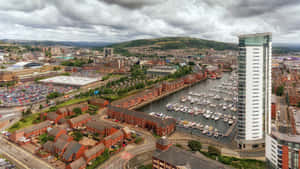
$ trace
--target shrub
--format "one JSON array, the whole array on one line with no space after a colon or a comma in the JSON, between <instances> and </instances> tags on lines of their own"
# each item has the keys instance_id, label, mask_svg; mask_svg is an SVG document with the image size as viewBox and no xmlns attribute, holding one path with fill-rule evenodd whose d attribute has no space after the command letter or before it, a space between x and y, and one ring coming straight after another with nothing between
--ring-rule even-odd
<instances>
[{"instance_id":1,"label":"shrub","mask_svg":"<svg viewBox=\"0 0 300 169\"><path fill-rule=\"evenodd\" d=\"M276 95L278 96L282 96L284 92L284 86L279 86L276 91Z\"/></svg>"},{"instance_id":2,"label":"shrub","mask_svg":"<svg viewBox=\"0 0 300 169\"><path fill-rule=\"evenodd\" d=\"M82 110L79 108L77 107L73 109L73 112L77 115L78 115L82 114Z\"/></svg>"},{"instance_id":3,"label":"shrub","mask_svg":"<svg viewBox=\"0 0 300 169\"><path fill-rule=\"evenodd\" d=\"M199 141L191 140L188 142L188 147L193 151L200 151L202 147L201 143Z\"/></svg>"},{"instance_id":4,"label":"shrub","mask_svg":"<svg viewBox=\"0 0 300 169\"><path fill-rule=\"evenodd\" d=\"M219 149L213 146L209 146L208 148L208 152L210 155L214 155L219 156L221 155L221 153Z\"/></svg>"},{"instance_id":5,"label":"shrub","mask_svg":"<svg viewBox=\"0 0 300 169\"><path fill-rule=\"evenodd\" d=\"M78 131L74 131L72 134L73 137L75 141L79 141L83 138L83 134L82 133Z\"/></svg>"},{"instance_id":6,"label":"shrub","mask_svg":"<svg viewBox=\"0 0 300 169\"><path fill-rule=\"evenodd\" d=\"M138 144L142 143L143 139L142 137L138 137L135 139L135 143Z\"/></svg>"}]
</instances>

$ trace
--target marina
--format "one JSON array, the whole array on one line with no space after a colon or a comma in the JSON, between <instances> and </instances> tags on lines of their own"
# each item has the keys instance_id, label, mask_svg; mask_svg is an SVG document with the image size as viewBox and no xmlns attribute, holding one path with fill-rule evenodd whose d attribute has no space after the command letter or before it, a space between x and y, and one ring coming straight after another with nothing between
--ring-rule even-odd
<instances>
[{"instance_id":1,"label":"marina","mask_svg":"<svg viewBox=\"0 0 300 169\"><path fill-rule=\"evenodd\" d=\"M151 115L163 118L175 118L177 121L177 130L207 137L224 141L228 141L232 139L232 132L235 128L237 119L236 114L237 110L236 106L237 98L237 75L234 73L224 73L222 78L218 79L210 79L170 95L141 108L140 110L148 113Z\"/></svg>"}]
</instances>

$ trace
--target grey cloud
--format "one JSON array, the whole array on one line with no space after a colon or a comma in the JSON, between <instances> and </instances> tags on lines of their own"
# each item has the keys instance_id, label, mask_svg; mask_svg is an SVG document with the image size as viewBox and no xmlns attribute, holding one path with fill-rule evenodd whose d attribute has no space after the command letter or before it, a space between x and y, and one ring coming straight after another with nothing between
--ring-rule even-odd
<instances>
[{"instance_id":1,"label":"grey cloud","mask_svg":"<svg viewBox=\"0 0 300 169\"><path fill-rule=\"evenodd\" d=\"M24 1L16 0L0 0L0 9L3 10L12 10L26 12L31 12L36 10L40 10L46 7L47 1L45 0L22 0Z\"/></svg>"},{"instance_id":2,"label":"grey cloud","mask_svg":"<svg viewBox=\"0 0 300 169\"><path fill-rule=\"evenodd\" d=\"M68 40L103 41L112 42L130 40L138 38L146 38L168 36L188 36L233 42L237 40L236 34L270 31L274 32L274 40L297 40L300 35L299 29L300 17L296 14L300 9L299 0L271 0L267 1L259 0L39 0L0 0L0 36L4 38L13 38L45 40L49 39L53 40Z\"/></svg>"},{"instance_id":3,"label":"grey cloud","mask_svg":"<svg viewBox=\"0 0 300 169\"><path fill-rule=\"evenodd\" d=\"M282 8L300 4L300 1L298 0L241 0L236 2L239 2L237 3L232 5L229 10L232 10L232 14L237 17L249 17L261 15L267 13L271 13L277 10Z\"/></svg>"},{"instance_id":4,"label":"grey cloud","mask_svg":"<svg viewBox=\"0 0 300 169\"><path fill-rule=\"evenodd\" d=\"M160 2L164 2L161 0L100 0L98 1L104 2L108 4L111 4L116 5L130 9L137 9L142 8L142 7L156 4Z\"/></svg>"}]
</instances>

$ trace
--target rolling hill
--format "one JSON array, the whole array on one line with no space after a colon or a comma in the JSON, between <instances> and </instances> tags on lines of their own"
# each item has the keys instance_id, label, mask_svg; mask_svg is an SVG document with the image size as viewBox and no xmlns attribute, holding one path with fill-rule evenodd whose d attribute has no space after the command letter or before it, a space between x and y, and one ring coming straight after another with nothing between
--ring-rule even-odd
<instances>
[{"instance_id":1,"label":"rolling hill","mask_svg":"<svg viewBox=\"0 0 300 169\"><path fill-rule=\"evenodd\" d=\"M164 37L166 38L148 39L143 39L130 41L116 44L109 45L106 47L119 48L139 47L144 46L154 45L156 46L151 48L156 49L163 50L174 49L185 49L190 48L207 49L212 48L216 50L227 50L225 49L231 50L235 50L237 49L237 45L232 43L227 43L201 39L185 37Z\"/></svg>"}]
</instances>

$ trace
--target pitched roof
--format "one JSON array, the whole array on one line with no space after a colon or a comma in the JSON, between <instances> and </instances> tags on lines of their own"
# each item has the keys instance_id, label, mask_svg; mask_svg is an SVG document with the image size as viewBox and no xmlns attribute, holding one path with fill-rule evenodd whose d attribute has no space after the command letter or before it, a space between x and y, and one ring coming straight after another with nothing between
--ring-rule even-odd
<instances>
[{"instance_id":1,"label":"pitched roof","mask_svg":"<svg viewBox=\"0 0 300 169\"><path fill-rule=\"evenodd\" d=\"M153 155L153 157L166 162L171 165L179 167L183 167L191 169L226 169L230 168L216 161L211 160L202 155L197 155L193 153L174 146L171 146L168 150L164 151L156 151Z\"/></svg>"},{"instance_id":2,"label":"pitched roof","mask_svg":"<svg viewBox=\"0 0 300 169\"><path fill-rule=\"evenodd\" d=\"M86 165L86 162L83 157L80 158L71 163L70 164L70 168L73 169L80 169L81 167Z\"/></svg>"},{"instance_id":3,"label":"pitched roof","mask_svg":"<svg viewBox=\"0 0 300 169\"><path fill-rule=\"evenodd\" d=\"M104 104L109 101L99 98L96 98L89 101L93 104Z\"/></svg>"},{"instance_id":4,"label":"pitched roof","mask_svg":"<svg viewBox=\"0 0 300 169\"><path fill-rule=\"evenodd\" d=\"M61 113L73 111L74 108L82 108L88 105L87 102L83 102L83 103L68 105L70 106L63 107L58 109L58 112L63 112Z\"/></svg>"},{"instance_id":5,"label":"pitched roof","mask_svg":"<svg viewBox=\"0 0 300 169\"><path fill-rule=\"evenodd\" d=\"M82 146L82 145L75 141L71 141L68 145L63 155L63 158L67 160L79 151L79 150Z\"/></svg>"},{"instance_id":6,"label":"pitched roof","mask_svg":"<svg viewBox=\"0 0 300 169\"><path fill-rule=\"evenodd\" d=\"M54 152L54 142L52 141L48 141L42 146L44 150L51 153Z\"/></svg>"},{"instance_id":7,"label":"pitched roof","mask_svg":"<svg viewBox=\"0 0 300 169\"><path fill-rule=\"evenodd\" d=\"M69 137L73 137L65 134L63 134L59 136L59 139L66 141L68 141Z\"/></svg>"},{"instance_id":8,"label":"pitched roof","mask_svg":"<svg viewBox=\"0 0 300 169\"><path fill-rule=\"evenodd\" d=\"M52 128L48 133L50 136L57 136L57 135L60 131L64 130L64 129L57 127Z\"/></svg>"},{"instance_id":9,"label":"pitched roof","mask_svg":"<svg viewBox=\"0 0 300 169\"><path fill-rule=\"evenodd\" d=\"M123 108L110 105L109 104L109 109L110 109L117 112L121 112L125 114L133 116L141 119L148 120L155 123L160 127L164 127L169 125L173 123L174 124L176 124L176 120L172 118L164 119L162 119L158 117L152 116L147 113L143 112L139 112L131 110L130 110Z\"/></svg>"},{"instance_id":10,"label":"pitched roof","mask_svg":"<svg viewBox=\"0 0 300 169\"><path fill-rule=\"evenodd\" d=\"M49 112L47 115L47 119L51 120L52 121L56 120L59 115L54 112Z\"/></svg>"},{"instance_id":11,"label":"pitched roof","mask_svg":"<svg viewBox=\"0 0 300 169\"><path fill-rule=\"evenodd\" d=\"M66 119L64 118L60 118L58 121L59 124L62 124L66 122Z\"/></svg>"},{"instance_id":12,"label":"pitched roof","mask_svg":"<svg viewBox=\"0 0 300 169\"><path fill-rule=\"evenodd\" d=\"M59 108L57 111L59 114L59 112L62 113L68 112L68 109L65 107L61 107L63 108Z\"/></svg>"},{"instance_id":13,"label":"pitched roof","mask_svg":"<svg viewBox=\"0 0 300 169\"><path fill-rule=\"evenodd\" d=\"M51 122L49 120L45 120L47 121L44 121L38 124L27 127L28 128L21 129L15 132L25 131L23 132L25 133L29 133L37 130L42 129L46 127L51 125Z\"/></svg>"},{"instance_id":14,"label":"pitched roof","mask_svg":"<svg viewBox=\"0 0 300 169\"><path fill-rule=\"evenodd\" d=\"M106 128L110 128L113 126L110 124L102 121L92 120L93 121L89 121L86 125L86 127L92 128L97 130L101 130L99 131L106 129Z\"/></svg>"},{"instance_id":15,"label":"pitched roof","mask_svg":"<svg viewBox=\"0 0 300 169\"><path fill-rule=\"evenodd\" d=\"M87 113L80 115L76 117L70 119L70 122L74 124L75 123L77 123L87 119L88 118L90 118L90 115Z\"/></svg>"},{"instance_id":16,"label":"pitched roof","mask_svg":"<svg viewBox=\"0 0 300 169\"><path fill-rule=\"evenodd\" d=\"M68 146L68 142L67 141L62 139L58 139L54 144L54 146L57 150L58 148L60 152L61 151L66 147L67 144Z\"/></svg>"},{"instance_id":17,"label":"pitched roof","mask_svg":"<svg viewBox=\"0 0 300 169\"><path fill-rule=\"evenodd\" d=\"M84 153L87 158L88 158L97 153L100 151L104 150L105 148L104 144L102 143L99 144L95 146L90 149L86 150Z\"/></svg>"},{"instance_id":18,"label":"pitched roof","mask_svg":"<svg viewBox=\"0 0 300 169\"><path fill-rule=\"evenodd\" d=\"M73 111L74 108L82 108L87 106L88 105L87 102L82 102L84 103L74 104L70 105L66 107L69 111Z\"/></svg>"},{"instance_id":19,"label":"pitched roof","mask_svg":"<svg viewBox=\"0 0 300 169\"><path fill-rule=\"evenodd\" d=\"M123 135L124 135L122 131L120 130L119 130L114 133L104 138L104 140L114 139L119 137Z\"/></svg>"}]
</instances>

